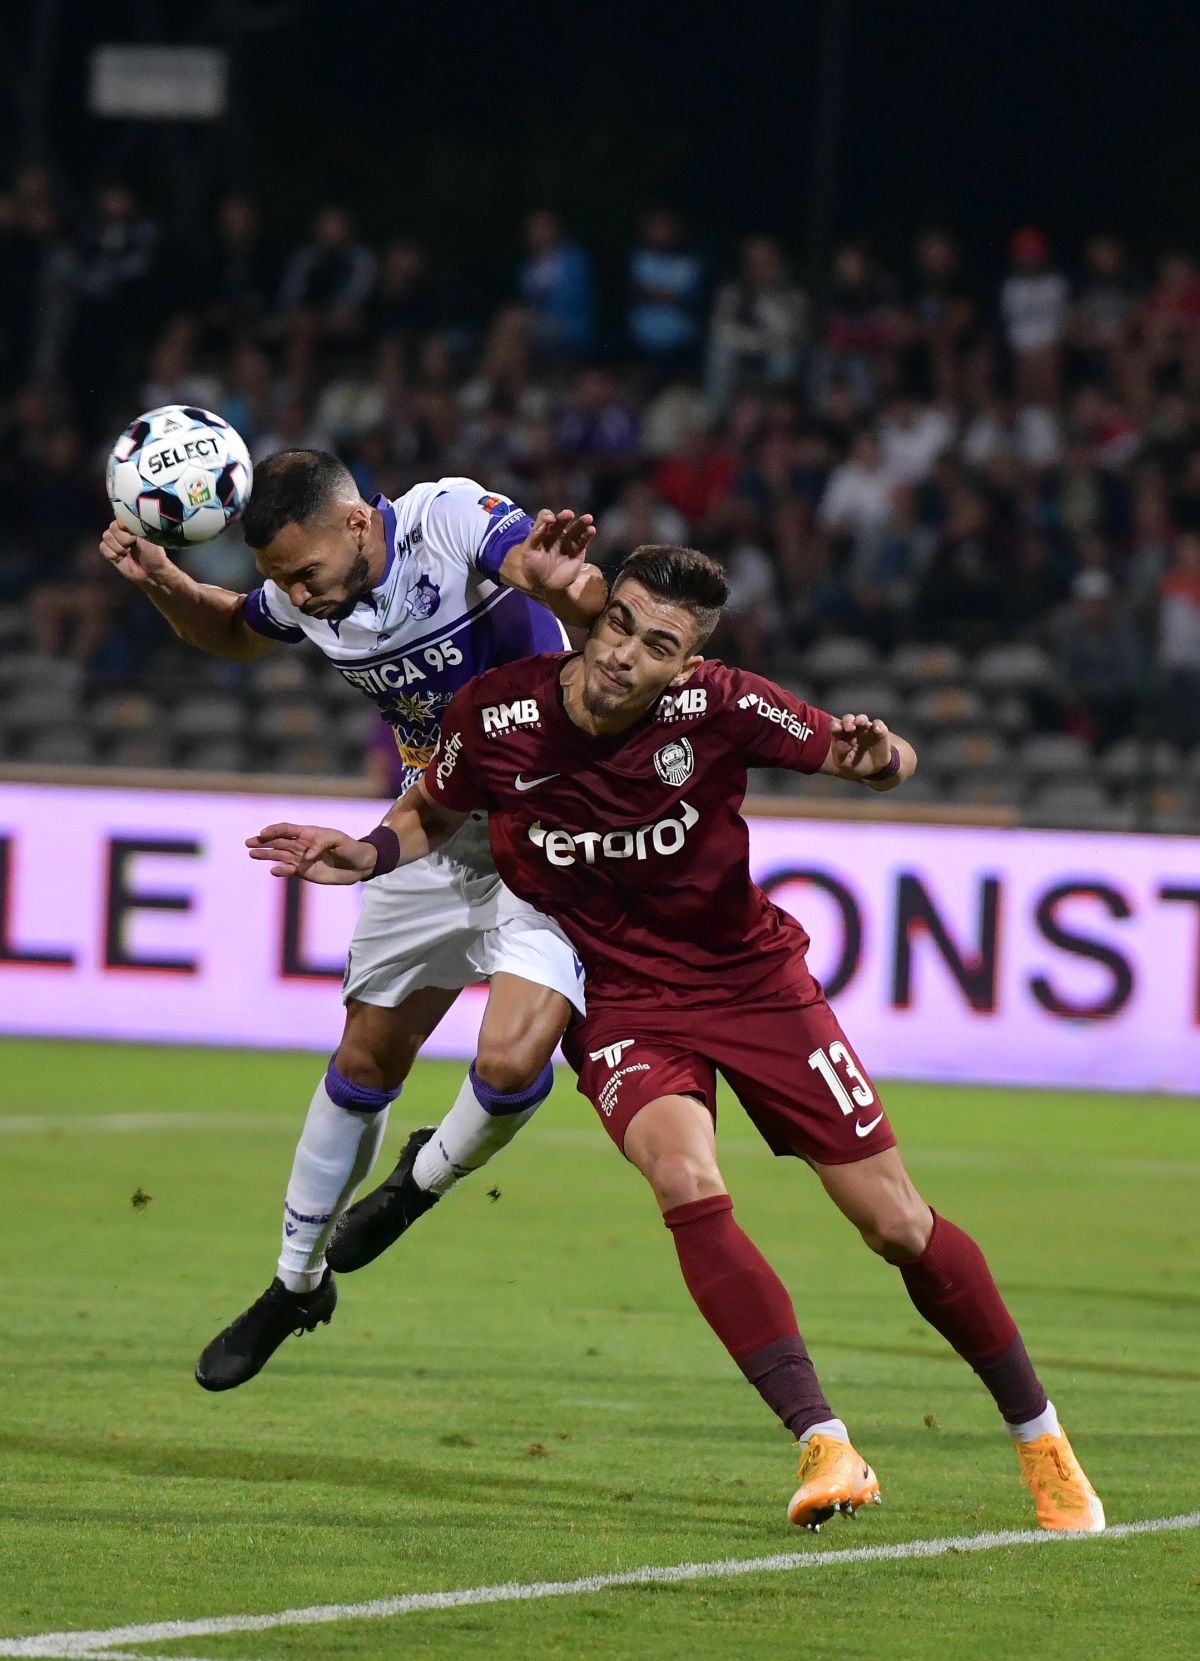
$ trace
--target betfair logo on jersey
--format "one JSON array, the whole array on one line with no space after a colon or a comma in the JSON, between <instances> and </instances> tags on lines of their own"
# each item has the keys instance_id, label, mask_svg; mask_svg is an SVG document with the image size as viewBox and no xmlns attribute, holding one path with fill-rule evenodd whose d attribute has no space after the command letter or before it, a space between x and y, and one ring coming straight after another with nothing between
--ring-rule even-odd
<instances>
[{"instance_id":1,"label":"betfair logo on jersey","mask_svg":"<svg viewBox=\"0 0 1200 1661\"><path fill-rule=\"evenodd\" d=\"M784 728L790 735L801 741L805 740L813 736L813 729L785 708L768 703L762 696L756 693L749 693L739 699L737 707L741 709L755 708L760 717Z\"/></svg>"},{"instance_id":2,"label":"betfair logo on jersey","mask_svg":"<svg viewBox=\"0 0 1200 1661\"><path fill-rule=\"evenodd\" d=\"M436 770L436 781L439 787L444 787L452 774L462 748L461 732L456 731L443 743L439 742L440 756Z\"/></svg>"},{"instance_id":3,"label":"betfair logo on jersey","mask_svg":"<svg viewBox=\"0 0 1200 1661\"><path fill-rule=\"evenodd\" d=\"M538 820L528 827L528 836L532 843L543 850L549 864L560 867L572 866L580 860L587 865L595 865L598 860L647 860L651 851L663 856L673 855L683 849L687 833L698 821L699 813L686 802L680 802L680 817L670 817L633 829L616 830L605 833L598 831L570 832L564 829L545 828Z\"/></svg>"},{"instance_id":4,"label":"betfair logo on jersey","mask_svg":"<svg viewBox=\"0 0 1200 1661\"><path fill-rule=\"evenodd\" d=\"M655 720L670 721L685 717L693 717L705 713L707 706L707 690L703 688L686 688L676 694L665 694L659 702Z\"/></svg>"},{"instance_id":5,"label":"betfair logo on jersey","mask_svg":"<svg viewBox=\"0 0 1200 1661\"><path fill-rule=\"evenodd\" d=\"M511 728L534 725L540 721L540 709L535 699L518 699L509 704L485 706L481 709L484 736L493 736L507 731Z\"/></svg>"}]
</instances>

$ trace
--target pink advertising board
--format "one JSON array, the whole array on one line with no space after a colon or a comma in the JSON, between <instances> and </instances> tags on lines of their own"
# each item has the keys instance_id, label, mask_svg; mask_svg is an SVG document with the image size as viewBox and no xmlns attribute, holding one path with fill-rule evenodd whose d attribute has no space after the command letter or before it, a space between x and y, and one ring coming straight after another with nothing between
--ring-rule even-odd
<instances>
[{"instance_id":1,"label":"pink advertising board","mask_svg":"<svg viewBox=\"0 0 1200 1661\"><path fill-rule=\"evenodd\" d=\"M879 1076L1193 1092L1200 1086L1200 839L759 818L752 822L752 870L780 905L800 916L813 938L811 962L861 1055ZM366 829L376 815L365 801L0 785L0 1033L332 1049L340 1028L339 981L359 891L279 883L244 854L244 836L281 817ZM483 995L471 988L433 1034L428 1054L470 1056Z\"/></svg>"}]
</instances>

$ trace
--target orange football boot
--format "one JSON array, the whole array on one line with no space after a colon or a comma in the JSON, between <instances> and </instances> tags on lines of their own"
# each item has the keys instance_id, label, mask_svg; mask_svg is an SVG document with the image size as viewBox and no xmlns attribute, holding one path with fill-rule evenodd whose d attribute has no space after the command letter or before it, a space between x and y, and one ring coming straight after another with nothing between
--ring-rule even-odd
<instances>
[{"instance_id":1,"label":"orange football boot","mask_svg":"<svg viewBox=\"0 0 1200 1661\"><path fill-rule=\"evenodd\" d=\"M1056 1434L1047 1434L1031 1441L1015 1443L1023 1476L1035 1499L1038 1524L1042 1529L1084 1532L1101 1532L1105 1527L1105 1516L1102 1504L1073 1452L1065 1431Z\"/></svg>"},{"instance_id":2,"label":"orange football boot","mask_svg":"<svg viewBox=\"0 0 1200 1661\"><path fill-rule=\"evenodd\" d=\"M849 1442L815 1433L802 1445L797 1477L800 1484L788 1505L788 1521L816 1532L835 1512L853 1518L857 1505L881 1503L879 1485L874 1472Z\"/></svg>"}]
</instances>

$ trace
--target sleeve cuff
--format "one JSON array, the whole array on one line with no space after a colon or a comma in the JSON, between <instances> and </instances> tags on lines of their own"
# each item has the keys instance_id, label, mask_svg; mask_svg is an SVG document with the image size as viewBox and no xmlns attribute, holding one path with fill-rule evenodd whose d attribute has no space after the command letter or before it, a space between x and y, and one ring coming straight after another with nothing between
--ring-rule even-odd
<instances>
[{"instance_id":1,"label":"sleeve cuff","mask_svg":"<svg viewBox=\"0 0 1200 1661\"><path fill-rule=\"evenodd\" d=\"M243 609L245 623L255 632L270 639L292 643L300 642L305 638L303 629L278 622L268 610L262 587L247 593Z\"/></svg>"},{"instance_id":2,"label":"sleeve cuff","mask_svg":"<svg viewBox=\"0 0 1200 1661\"><path fill-rule=\"evenodd\" d=\"M500 522L488 532L475 558L476 567L482 574L495 578L508 551L528 539L534 521L524 512L518 511Z\"/></svg>"}]
</instances>

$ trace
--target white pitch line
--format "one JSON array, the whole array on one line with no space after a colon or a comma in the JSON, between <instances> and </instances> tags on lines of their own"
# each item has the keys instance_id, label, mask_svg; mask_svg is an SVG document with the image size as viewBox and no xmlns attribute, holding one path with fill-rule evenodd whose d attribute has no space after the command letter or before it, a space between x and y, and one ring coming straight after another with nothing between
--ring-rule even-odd
<instances>
[{"instance_id":1,"label":"white pitch line","mask_svg":"<svg viewBox=\"0 0 1200 1661\"><path fill-rule=\"evenodd\" d=\"M294 1124L299 1121L295 1115L212 1110L166 1111L123 1112L91 1115L63 1113L7 1115L0 1116L0 1134L42 1134L65 1131L80 1134L216 1129L261 1128L273 1125Z\"/></svg>"},{"instance_id":2,"label":"white pitch line","mask_svg":"<svg viewBox=\"0 0 1200 1661\"><path fill-rule=\"evenodd\" d=\"M1002 1547L1094 1542L1200 1527L1200 1511L1116 1525L1099 1536L1032 1530L1005 1531L865 1547L788 1553L756 1558L642 1567L616 1573L592 1575L564 1581L514 1582L439 1592L416 1593L352 1604L331 1604L286 1610L276 1613L161 1622L90 1631L58 1632L0 1641L0 1656L43 1661L149 1661L116 1647L121 1645L159 1643L187 1638L370 1619L488 1604L593 1594L622 1587L667 1584L862 1563L875 1563L989 1550Z\"/></svg>"}]
</instances>

